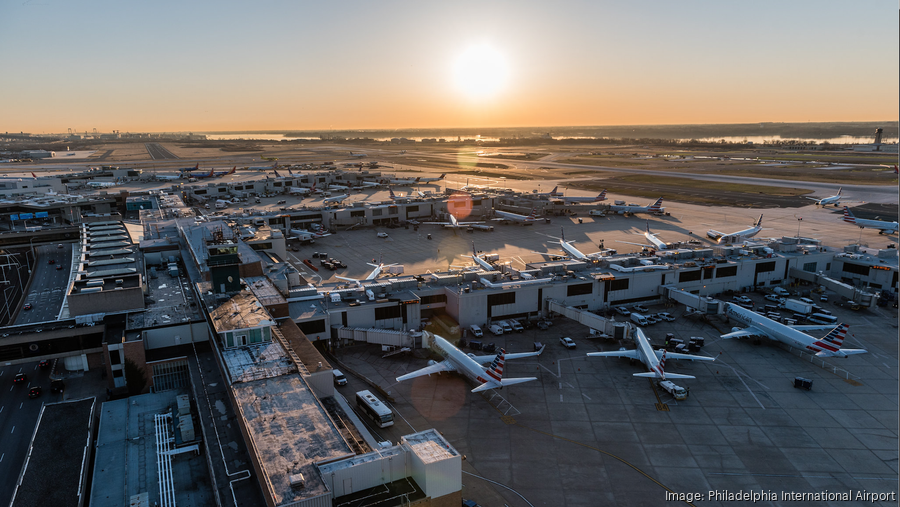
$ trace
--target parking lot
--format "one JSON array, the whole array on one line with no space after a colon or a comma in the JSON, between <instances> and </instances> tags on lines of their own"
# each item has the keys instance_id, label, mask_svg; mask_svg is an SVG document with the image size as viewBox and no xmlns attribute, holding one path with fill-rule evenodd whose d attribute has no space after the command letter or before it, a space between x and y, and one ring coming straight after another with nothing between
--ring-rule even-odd
<instances>
[{"instance_id":1,"label":"parking lot","mask_svg":"<svg viewBox=\"0 0 900 507\"><path fill-rule=\"evenodd\" d=\"M863 490L881 492L897 491L898 364L896 310L879 308L856 312L829 302L824 305L851 328L844 346L866 348L870 353L823 361L796 354L770 341L720 340L733 324L714 316L708 323L697 317L685 317L685 306L650 305L649 313L668 311L677 319L643 328L656 349L662 346L667 332L687 343L692 336L705 337L705 344L698 353L716 357L716 362L666 361L666 371L697 376L675 382L689 389L688 399L679 402L648 379L631 376L646 371L643 364L625 359L585 357L587 352L633 348L634 343L592 337L586 327L560 316L547 331L536 329L495 337L487 333L483 340L512 352L531 351L536 340L548 345L541 357L507 361L505 376L539 379L502 390L494 398L469 393L472 387L455 374L433 375L396 385L394 377L425 366L427 357L397 356L382 359L378 348L354 347L338 353L342 361L390 391L401 419L392 431L402 436L411 428L436 427L466 456L463 494L489 506L503 502L511 506L526 505L516 492L533 505L662 505L667 492L749 491L802 492ZM792 382L798 376L812 380L812 390L795 389ZM566 335L577 345L569 350L558 342ZM747 295L758 306L767 302L760 293ZM516 491L490 486L482 478L495 481ZM706 500L701 505L726 505L726 501Z\"/></svg>"}]
</instances>

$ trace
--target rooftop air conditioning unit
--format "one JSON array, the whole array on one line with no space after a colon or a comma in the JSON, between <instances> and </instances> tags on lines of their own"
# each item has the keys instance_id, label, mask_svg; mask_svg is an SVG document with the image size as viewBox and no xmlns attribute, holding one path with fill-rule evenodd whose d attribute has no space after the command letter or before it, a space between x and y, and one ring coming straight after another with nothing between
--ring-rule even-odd
<instances>
[{"instance_id":1,"label":"rooftop air conditioning unit","mask_svg":"<svg viewBox=\"0 0 900 507\"><path fill-rule=\"evenodd\" d=\"M289 480L291 488L302 489L305 487L305 480L303 474L298 472L298 473L289 475Z\"/></svg>"}]
</instances>

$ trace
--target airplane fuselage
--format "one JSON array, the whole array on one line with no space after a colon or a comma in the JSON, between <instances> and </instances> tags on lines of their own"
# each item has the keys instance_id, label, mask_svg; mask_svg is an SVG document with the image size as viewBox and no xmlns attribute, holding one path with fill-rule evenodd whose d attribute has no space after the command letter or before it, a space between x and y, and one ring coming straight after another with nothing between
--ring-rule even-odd
<instances>
[{"instance_id":1,"label":"airplane fuselage","mask_svg":"<svg viewBox=\"0 0 900 507\"><path fill-rule=\"evenodd\" d=\"M640 329L636 327L635 334L635 340L641 360L648 369L651 372L655 373L656 378L664 379L664 372L660 365L659 361L649 342L649 341Z\"/></svg>"},{"instance_id":2,"label":"airplane fuselage","mask_svg":"<svg viewBox=\"0 0 900 507\"><path fill-rule=\"evenodd\" d=\"M485 368L440 336L434 335L429 346L432 350L446 360L451 362L457 371L479 385L494 381L488 379Z\"/></svg>"},{"instance_id":3,"label":"airplane fuselage","mask_svg":"<svg viewBox=\"0 0 900 507\"><path fill-rule=\"evenodd\" d=\"M770 319L731 303L726 303L726 316L732 318L748 327L751 326L764 332L766 336L770 339L781 342L787 345L800 348L816 354L821 349L811 346L817 339L800 331Z\"/></svg>"}]
</instances>

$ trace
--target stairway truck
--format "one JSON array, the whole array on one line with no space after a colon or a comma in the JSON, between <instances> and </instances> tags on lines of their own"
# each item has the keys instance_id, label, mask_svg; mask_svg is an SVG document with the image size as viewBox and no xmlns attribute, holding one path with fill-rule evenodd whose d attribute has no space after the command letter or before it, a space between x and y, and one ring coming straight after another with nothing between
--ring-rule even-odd
<instances>
[{"instance_id":1,"label":"stairway truck","mask_svg":"<svg viewBox=\"0 0 900 507\"><path fill-rule=\"evenodd\" d=\"M688 396L688 391L682 387L677 385L670 381L660 381L658 385L664 390L670 394L678 401L685 400Z\"/></svg>"}]
</instances>

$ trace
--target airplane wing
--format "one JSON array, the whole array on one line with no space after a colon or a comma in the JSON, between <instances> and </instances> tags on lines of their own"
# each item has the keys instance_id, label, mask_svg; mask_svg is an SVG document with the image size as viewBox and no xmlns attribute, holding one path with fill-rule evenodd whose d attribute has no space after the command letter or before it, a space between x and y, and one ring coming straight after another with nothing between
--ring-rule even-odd
<instances>
[{"instance_id":1,"label":"airplane wing","mask_svg":"<svg viewBox=\"0 0 900 507\"><path fill-rule=\"evenodd\" d=\"M456 371L456 369L450 361L445 360L439 363L433 364L426 367L401 376L394 379L398 382L400 382L414 378L444 372Z\"/></svg>"},{"instance_id":2,"label":"airplane wing","mask_svg":"<svg viewBox=\"0 0 900 507\"><path fill-rule=\"evenodd\" d=\"M670 352L666 352L666 359L683 359L690 360L711 361L715 361L716 358L711 356L705 356L686 354ZM656 350L655 352L658 358L661 358L663 354L663 350ZM667 372L667 376L669 375Z\"/></svg>"},{"instance_id":3,"label":"airplane wing","mask_svg":"<svg viewBox=\"0 0 900 507\"><path fill-rule=\"evenodd\" d=\"M631 350L588 353L587 356L592 357L624 357L636 360L641 360L640 354L637 349L631 349Z\"/></svg>"},{"instance_id":4,"label":"airplane wing","mask_svg":"<svg viewBox=\"0 0 900 507\"><path fill-rule=\"evenodd\" d=\"M713 239L717 239L725 235L725 234L715 230L710 230L707 232L707 236L713 238Z\"/></svg>"},{"instance_id":5,"label":"airplane wing","mask_svg":"<svg viewBox=\"0 0 900 507\"><path fill-rule=\"evenodd\" d=\"M795 330L804 331L830 331L834 329L836 325L834 323L830 325L796 325L788 326Z\"/></svg>"},{"instance_id":6,"label":"airplane wing","mask_svg":"<svg viewBox=\"0 0 900 507\"><path fill-rule=\"evenodd\" d=\"M741 330L719 336L723 339L739 338L755 336L768 336L768 334L756 328L751 326ZM833 325L830 329L834 329Z\"/></svg>"},{"instance_id":7,"label":"airplane wing","mask_svg":"<svg viewBox=\"0 0 900 507\"><path fill-rule=\"evenodd\" d=\"M665 377L667 379L694 379L695 377L690 375L671 373L666 372ZM636 377L652 378L656 378L659 376L654 372L648 372L644 373L637 373L632 375Z\"/></svg>"},{"instance_id":8,"label":"airplane wing","mask_svg":"<svg viewBox=\"0 0 900 507\"><path fill-rule=\"evenodd\" d=\"M617 240L617 242L621 243L628 244L645 247L650 248L656 248L654 247L656 246L647 244L637 243L622 241Z\"/></svg>"},{"instance_id":9,"label":"airplane wing","mask_svg":"<svg viewBox=\"0 0 900 507\"><path fill-rule=\"evenodd\" d=\"M487 382L471 390L473 393L501 387L505 387L530 381L537 380L536 376L535 377L519 378L502 379L499 383L495 381Z\"/></svg>"},{"instance_id":10,"label":"airplane wing","mask_svg":"<svg viewBox=\"0 0 900 507\"><path fill-rule=\"evenodd\" d=\"M515 359L519 359L528 357L532 357L541 355L547 345L545 343L539 351L527 353L509 353L505 354L505 360ZM496 354L490 355L475 356L473 359L480 364L490 364L496 357Z\"/></svg>"}]
</instances>

